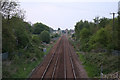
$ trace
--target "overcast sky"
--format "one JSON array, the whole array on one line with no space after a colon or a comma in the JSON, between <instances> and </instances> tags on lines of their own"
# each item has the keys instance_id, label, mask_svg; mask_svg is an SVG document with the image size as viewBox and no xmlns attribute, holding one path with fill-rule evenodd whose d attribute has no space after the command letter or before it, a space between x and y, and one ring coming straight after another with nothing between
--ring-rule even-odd
<instances>
[{"instance_id":1,"label":"overcast sky","mask_svg":"<svg viewBox=\"0 0 120 80\"><path fill-rule=\"evenodd\" d=\"M57 0L20 0L21 8L25 10L26 11L25 16L26 14L26 21L28 21L32 23L33 24L37 22L41 22L53 28L54 29L58 29L59 26L62 29L74 29L74 26L78 21L83 20L93 21L93 18L97 17L95 16L103 17L112 18L112 15L110 15L110 12L117 12L118 10L118 2L119 0L88 0Z\"/></svg>"}]
</instances>

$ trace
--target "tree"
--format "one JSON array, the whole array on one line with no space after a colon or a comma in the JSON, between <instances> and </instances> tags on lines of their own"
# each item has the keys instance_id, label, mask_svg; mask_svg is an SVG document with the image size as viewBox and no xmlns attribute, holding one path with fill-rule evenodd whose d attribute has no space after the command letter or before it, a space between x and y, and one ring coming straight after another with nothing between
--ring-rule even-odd
<instances>
[{"instance_id":1,"label":"tree","mask_svg":"<svg viewBox=\"0 0 120 80\"><path fill-rule=\"evenodd\" d=\"M85 39L89 37L90 33L90 32L87 28L83 28L80 32L80 39Z\"/></svg>"},{"instance_id":2,"label":"tree","mask_svg":"<svg viewBox=\"0 0 120 80\"><path fill-rule=\"evenodd\" d=\"M28 42L29 44L30 38L30 34L29 30L30 26L27 22L24 22L21 18L13 17L8 21L10 22L10 26L12 26L14 34L16 38L16 44L18 48L25 48L23 47L27 46ZM29 27L28 28L28 26L29 26Z\"/></svg>"},{"instance_id":3,"label":"tree","mask_svg":"<svg viewBox=\"0 0 120 80\"><path fill-rule=\"evenodd\" d=\"M76 23L75 27L75 31L76 37L78 40L80 38L80 34L79 34L82 29L85 28L89 29L90 27L90 23L88 21L84 21L80 20L82 21Z\"/></svg>"},{"instance_id":4,"label":"tree","mask_svg":"<svg viewBox=\"0 0 120 80\"><path fill-rule=\"evenodd\" d=\"M76 38L79 39L80 34L79 34L81 29L83 28L83 21L81 19L81 21L76 23L75 28L75 30Z\"/></svg>"},{"instance_id":5,"label":"tree","mask_svg":"<svg viewBox=\"0 0 120 80\"><path fill-rule=\"evenodd\" d=\"M104 17L105 18L101 18L99 21L101 22L99 22L99 26L104 28L108 23L109 25L110 20Z\"/></svg>"},{"instance_id":6,"label":"tree","mask_svg":"<svg viewBox=\"0 0 120 80\"><path fill-rule=\"evenodd\" d=\"M20 7L19 3L14 0L11 1L7 0L2 0L0 1L1 7L1 12L3 17L8 19L8 21L11 17L12 19L12 16L16 16L21 18L24 19L24 14L25 12L24 11L20 9Z\"/></svg>"},{"instance_id":7,"label":"tree","mask_svg":"<svg viewBox=\"0 0 120 80\"><path fill-rule=\"evenodd\" d=\"M86 51L88 47L88 43L89 39L91 33L90 33L89 29L85 28L83 28L80 32L80 37L81 49L84 51Z\"/></svg>"},{"instance_id":8,"label":"tree","mask_svg":"<svg viewBox=\"0 0 120 80\"><path fill-rule=\"evenodd\" d=\"M2 21L3 19L2 24L3 28L2 31L3 35L2 33L3 48L2 46L3 52L12 52L18 49L22 48L22 49L26 47L29 43L31 38L30 39L31 35L30 37L29 27L27 27L28 23L23 21L21 18L13 17L9 20L9 24L7 21L8 20L3 18Z\"/></svg>"},{"instance_id":9,"label":"tree","mask_svg":"<svg viewBox=\"0 0 120 80\"><path fill-rule=\"evenodd\" d=\"M106 48L107 47L110 40L110 36L108 34L107 30L106 30L103 28L99 29L96 33L97 34L92 35L89 42L90 48L95 48L93 49L100 48Z\"/></svg>"},{"instance_id":10,"label":"tree","mask_svg":"<svg viewBox=\"0 0 120 80\"><path fill-rule=\"evenodd\" d=\"M39 34L43 31L45 30L49 32L49 27L41 23L35 23L33 26L34 31L32 32L35 34Z\"/></svg>"},{"instance_id":11,"label":"tree","mask_svg":"<svg viewBox=\"0 0 120 80\"><path fill-rule=\"evenodd\" d=\"M104 46L102 47L106 47L108 43L108 36L107 31L103 28L101 28L101 29L97 31L96 36L96 41L100 44Z\"/></svg>"},{"instance_id":12,"label":"tree","mask_svg":"<svg viewBox=\"0 0 120 80\"><path fill-rule=\"evenodd\" d=\"M2 53L4 53L4 52L9 52L10 53L10 52L13 52L16 49L16 39L15 38L14 32L12 31L13 28L11 26L9 26L10 24L7 23L7 20L5 19L4 18L2 19ZM9 27L9 28L8 28Z\"/></svg>"},{"instance_id":13,"label":"tree","mask_svg":"<svg viewBox=\"0 0 120 80\"><path fill-rule=\"evenodd\" d=\"M50 35L48 31L45 30L41 32L40 36L42 41L48 43L50 42Z\"/></svg>"}]
</instances>

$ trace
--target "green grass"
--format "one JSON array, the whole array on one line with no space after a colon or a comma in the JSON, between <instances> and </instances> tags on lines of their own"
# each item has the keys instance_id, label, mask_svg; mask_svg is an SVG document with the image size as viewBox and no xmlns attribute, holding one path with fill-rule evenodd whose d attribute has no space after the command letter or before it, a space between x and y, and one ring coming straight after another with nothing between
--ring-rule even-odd
<instances>
[{"instance_id":1,"label":"green grass","mask_svg":"<svg viewBox=\"0 0 120 80\"><path fill-rule=\"evenodd\" d=\"M25 64L19 65L19 67L18 71L14 74L12 75L13 79L14 77L17 78L27 78L29 73L33 70L32 69L36 67L41 61L42 60L38 60L38 61L33 62L29 64ZM26 68L26 70L23 69Z\"/></svg>"},{"instance_id":2,"label":"green grass","mask_svg":"<svg viewBox=\"0 0 120 80\"><path fill-rule=\"evenodd\" d=\"M84 55L78 52L77 53L79 56L79 58L82 63L84 67L87 72L88 76L92 78L94 77L98 77L100 73L99 67L98 69L97 66L93 64L90 63L89 60L86 60Z\"/></svg>"}]
</instances>

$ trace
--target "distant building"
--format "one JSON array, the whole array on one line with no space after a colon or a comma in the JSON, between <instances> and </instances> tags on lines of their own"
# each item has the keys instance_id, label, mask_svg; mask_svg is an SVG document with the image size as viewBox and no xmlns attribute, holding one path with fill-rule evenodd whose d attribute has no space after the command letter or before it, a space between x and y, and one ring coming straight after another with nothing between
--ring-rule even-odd
<instances>
[{"instance_id":1,"label":"distant building","mask_svg":"<svg viewBox=\"0 0 120 80\"><path fill-rule=\"evenodd\" d=\"M60 35L61 35L62 31L60 30L53 30L53 34L57 34L56 33Z\"/></svg>"}]
</instances>

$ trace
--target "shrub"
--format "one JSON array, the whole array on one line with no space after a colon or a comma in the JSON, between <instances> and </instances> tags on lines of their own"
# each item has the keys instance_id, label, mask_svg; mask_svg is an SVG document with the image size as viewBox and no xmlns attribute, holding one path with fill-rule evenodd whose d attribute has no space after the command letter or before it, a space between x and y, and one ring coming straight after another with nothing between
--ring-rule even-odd
<instances>
[{"instance_id":1,"label":"shrub","mask_svg":"<svg viewBox=\"0 0 120 80\"><path fill-rule=\"evenodd\" d=\"M88 49L88 44L90 33L90 32L87 28L83 28L80 33L80 38L81 48L84 52L85 51Z\"/></svg>"},{"instance_id":2,"label":"shrub","mask_svg":"<svg viewBox=\"0 0 120 80\"><path fill-rule=\"evenodd\" d=\"M44 30L44 31L41 32L40 36L42 41L48 43L50 42L50 36L49 32Z\"/></svg>"},{"instance_id":3,"label":"shrub","mask_svg":"<svg viewBox=\"0 0 120 80\"><path fill-rule=\"evenodd\" d=\"M38 35L34 35L32 38L32 40L33 42L38 44L39 43L41 42L40 37Z\"/></svg>"},{"instance_id":4,"label":"shrub","mask_svg":"<svg viewBox=\"0 0 120 80\"><path fill-rule=\"evenodd\" d=\"M89 44L89 48L91 49L102 48L106 48L108 46L109 38L107 30L106 30L103 28L99 29L96 33L97 34L92 34L94 35L90 37Z\"/></svg>"}]
</instances>

